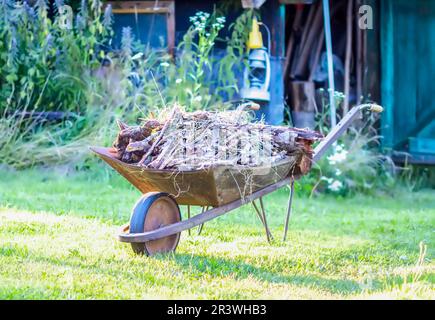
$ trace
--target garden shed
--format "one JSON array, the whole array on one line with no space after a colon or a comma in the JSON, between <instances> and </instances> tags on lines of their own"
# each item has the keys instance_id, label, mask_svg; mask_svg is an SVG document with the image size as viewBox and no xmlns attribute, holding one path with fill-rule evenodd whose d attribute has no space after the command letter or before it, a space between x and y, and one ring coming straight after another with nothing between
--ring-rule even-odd
<instances>
[{"instance_id":1,"label":"garden shed","mask_svg":"<svg viewBox=\"0 0 435 320\"><path fill-rule=\"evenodd\" d=\"M375 101L381 104L385 109L378 129L381 136L382 149L400 163L435 164L435 103L431 96L435 72L435 56L433 44L435 40L435 2L422 0L413 1L391 0L370 0L368 1L354 1L353 18L352 47L349 81L350 83L349 100L354 103L362 101ZM346 33L345 16L350 14L345 11L351 1L330 1L333 51L338 63L334 67L337 91L345 91L340 78L340 65L344 65L345 57ZM287 16L292 20L295 15L290 12L295 8L287 6ZM362 30L359 25L361 19L369 25ZM290 101L290 108L294 107Z\"/></svg>"},{"instance_id":2,"label":"garden shed","mask_svg":"<svg viewBox=\"0 0 435 320\"><path fill-rule=\"evenodd\" d=\"M382 118L381 133L384 137L383 146L393 150L393 157L397 160L425 164L435 164L435 102L433 98L433 88L435 81L435 2L422 0L411 1L399 0L380 1L380 31L381 76L382 102L385 108L385 112Z\"/></svg>"}]
</instances>

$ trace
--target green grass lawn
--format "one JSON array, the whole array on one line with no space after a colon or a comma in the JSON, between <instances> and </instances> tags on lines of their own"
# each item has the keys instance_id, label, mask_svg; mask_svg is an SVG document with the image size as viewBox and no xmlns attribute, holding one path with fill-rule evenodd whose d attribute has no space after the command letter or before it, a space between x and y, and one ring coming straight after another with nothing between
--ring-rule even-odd
<instances>
[{"instance_id":1,"label":"green grass lawn","mask_svg":"<svg viewBox=\"0 0 435 320\"><path fill-rule=\"evenodd\" d=\"M201 235L183 233L176 254L147 257L134 255L128 244L119 243L115 238L118 226L128 221L131 208L140 194L118 176L99 173L78 173L66 175L58 171L42 171L0 172L0 299L141 299L146 298L253 299L296 299L435 298L434 285L435 191L431 190L409 193L401 192L394 196L365 197L361 196L345 199L321 196L310 199L296 195L287 242L281 242L288 190L284 189L266 197L265 202L272 231L277 240L270 245L266 242L262 227L251 206L245 206L206 224ZM421 240L428 245L423 265L417 265Z\"/></svg>"}]
</instances>

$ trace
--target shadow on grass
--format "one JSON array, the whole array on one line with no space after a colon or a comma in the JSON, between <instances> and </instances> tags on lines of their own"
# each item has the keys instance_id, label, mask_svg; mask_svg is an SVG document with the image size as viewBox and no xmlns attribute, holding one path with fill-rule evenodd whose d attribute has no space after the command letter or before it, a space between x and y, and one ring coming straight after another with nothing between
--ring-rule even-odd
<instances>
[{"instance_id":1,"label":"shadow on grass","mask_svg":"<svg viewBox=\"0 0 435 320\"><path fill-rule=\"evenodd\" d=\"M367 288L372 293L381 292L385 289L402 283L403 279L395 275L390 275L383 277L372 275L370 289L364 283L344 278L332 279L327 277L327 272L322 272L325 276L319 275L315 270L299 269L298 267L290 268L290 275L281 269L273 270L267 266L261 267L247 262L242 258L236 258L232 259L216 257L209 255L194 255L186 253L160 254L153 257L143 257L139 259L134 255L131 259L121 259L100 257L95 261L89 262L83 261L87 258L76 253L71 257L54 257L35 252L17 244L0 247L0 256L23 259L31 262L42 263L55 267L70 268L90 274L103 275L117 278L122 276L123 280L134 281L141 279L158 286L171 287L171 283L180 280L166 277L164 273L157 276L153 273L152 262L157 261L176 265L182 278L184 274L188 275L189 281L213 278L230 277L236 280L252 279L269 284L288 284L345 296L362 294ZM343 250L340 256L347 257L353 250ZM288 267L297 264L292 259L288 259ZM142 263L151 265L151 268L142 270ZM174 275L174 270L168 267L168 275ZM339 265L349 259L344 258L345 261L338 261ZM127 268L131 262L132 268Z\"/></svg>"},{"instance_id":2,"label":"shadow on grass","mask_svg":"<svg viewBox=\"0 0 435 320\"><path fill-rule=\"evenodd\" d=\"M219 276L233 276L237 279L255 278L256 280L275 284L292 284L312 288L318 288L333 293L348 294L361 292L362 290L358 282L352 280L340 279L329 279L314 275L300 275L294 274L290 275L286 275L278 271L271 271L264 267L255 266L246 262L241 259L228 259L197 255L183 254L174 254L174 261L179 265L181 269L193 272L198 278L206 275L214 277ZM165 255L160 255L151 259L167 259Z\"/></svg>"},{"instance_id":3,"label":"shadow on grass","mask_svg":"<svg viewBox=\"0 0 435 320\"><path fill-rule=\"evenodd\" d=\"M193 255L181 253L174 254L160 254L153 257L143 257L145 263L151 263L155 260L172 262L175 262L183 273L189 273L190 277L199 279L205 276L210 276L214 278L232 276L237 280L246 279L252 277L259 281L266 282L273 284L291 284L305 287L313 289L318 289L337 294L354 294L362 292L362 288L358 282L352 280L340 279L329 279L314 275L286 275L247 263L240 259L229 259L217 258L209 256ZM137 272L121 270L115 270L101 265L109 265L118 262L111 259L99 259L98 264L85 262L80 259L73 259L59 258L48 256L38 255L24 248L15 245L4 248L0 248L0 256L15 257L25 258L28 261L47 264L56 267L66 267L84 271L87 273L91 273L109 276L121 276L126 280L137 281ZM141 273L140 277L145 276L156 285L168 286L168 280ZM125 261L117 261L124 264Z\"/></svg>"}]
</instances>

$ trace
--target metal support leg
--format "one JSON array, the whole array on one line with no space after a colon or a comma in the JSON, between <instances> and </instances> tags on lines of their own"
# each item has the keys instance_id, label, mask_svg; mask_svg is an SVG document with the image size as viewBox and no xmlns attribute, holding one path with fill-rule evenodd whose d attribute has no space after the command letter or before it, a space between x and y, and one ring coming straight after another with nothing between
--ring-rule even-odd
<instances>
[{"instance_id":1,"label":"metal support leg","mask_svg":"<svg viewBox=\"0 0 435 320\"><path fill-rule=\"evenodd\" d=\"M290 192L288 201L287 214L285 222L285 228L283 237L283 241L287 240L286 239L287 234L288 230L288 226L292 208L292 203L294 191L294 180L292 180L290 186Z\"/></svg>"},{"instance_id":2,"label":"metal support leg","mask_svg":"<svg viewBox=\"0 0 435 320\"><path fill-rule=\"evenodd\" d=\"M189 220L191 216L190 209L190 205L187 206L187 212L188 218ZM191 235L191 231L192 230L188 229L188 235Z\"/></svg>"},{"instance_id":3,"label":"metal support leg","mask_svg":"<svg viewBox=\"0 0 435 320\"><path fill-rule=\"evenodd\" d=\"M252 203L256 213L257 213L258 218L259 216L260 221L264 227L264 223L262 215L255 202L255 201L256 200L252 201Z\"/></svg>"},{"instance_id":4,"label":"metal support leg","mask_svg":"<svg viewBox=\"0 0 435 320\"><path fill-rule=\"evenodd\" d=\"M265 208L263 202L262 197L259 198L259 199L262 212L263 216L264 223L266 228L269 235L269 243L271 239L272 241L273 239L273 237L268 226L266 216Z\"/></svg>"},{"instance_id":5,"label":"metal support leg","mask_svg":"<svg viewBox=\"0 0 435 320\"><path fill-rule=\"evenodd\" d=\"M204 223L198 226L197 236L198 235L200 235L203 229L204 225ZM202 207L202 209L201 213L203 213L209 209L208 205L207 207Z\"/></svg>"},{"instance_id":6,"label":"metal support leg","mask_svg":"<svg viewBox=\"0 0 435 320\"><path fill-rule=\"evenodd\" d=\"M256 213L265 229L266 235L268 242L270 241L269 238L269 233L268 233L261 213L255 202L256 201L252 201L252 204L254 208Z\"/></svg>"},{"instance_id":7,"label":"metal support leg","mask_svg":"<svg viewBox=\"0 0 435 320\"><path fill-rule=\"evenodd\" d=\"M257 214L265 229L266 236L269 243L273 240L273 237L268 227L268 226L264 209L264 204L263 206L262 201L260 197L260 202L261 210L260 210L254 200L252 203Z\"/></svg>"}]
</instances>

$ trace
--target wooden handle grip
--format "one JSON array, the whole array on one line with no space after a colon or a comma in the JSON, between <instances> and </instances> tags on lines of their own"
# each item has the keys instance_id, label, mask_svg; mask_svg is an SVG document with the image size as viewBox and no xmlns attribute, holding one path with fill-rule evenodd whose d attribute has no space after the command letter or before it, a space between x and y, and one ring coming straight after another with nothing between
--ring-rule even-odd
<instances>
[{"instance_id":1,"label":"wooden handle grip","mask_svg":"<svg viewBox=\"0 0 435 320\"><path fill-rule=\"evenodd\" d=\"M379 105L373 104L372 106L371 104L370 111L374 112L379 113L383 112L383 107Z\"/></svg>"}]
</instances>

